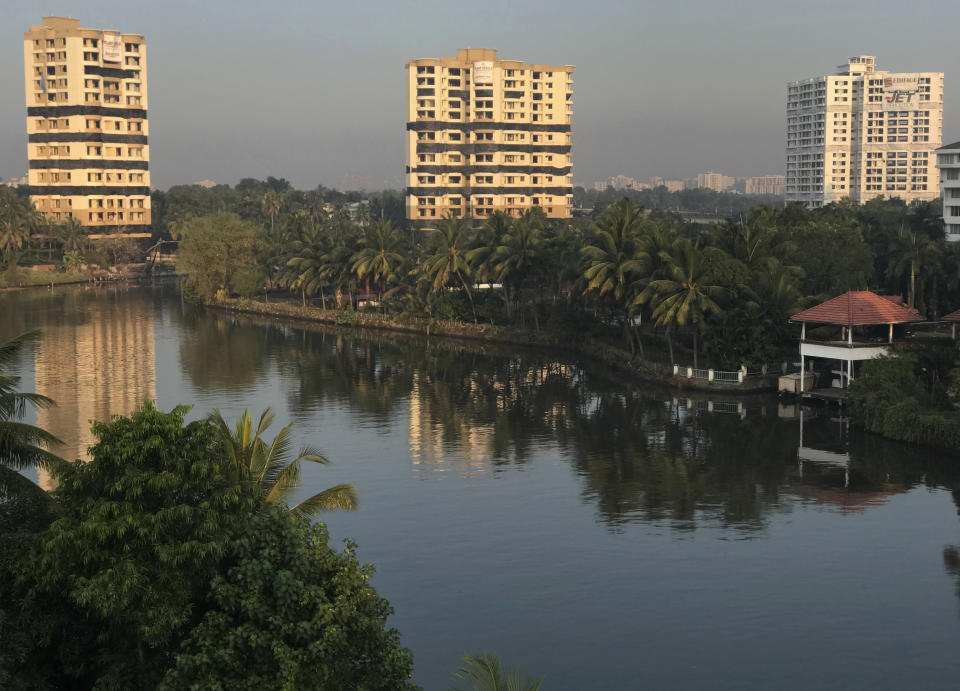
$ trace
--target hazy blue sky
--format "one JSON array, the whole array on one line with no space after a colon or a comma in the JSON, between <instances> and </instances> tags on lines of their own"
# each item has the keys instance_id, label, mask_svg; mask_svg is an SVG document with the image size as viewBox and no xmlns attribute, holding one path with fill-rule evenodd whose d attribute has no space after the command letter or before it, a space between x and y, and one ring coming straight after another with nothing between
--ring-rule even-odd
<instances>
[{"instance_id":1,"label":"hazy blue sky","mask_svg":"<svg viewBox=\"0 0 960 691\"><path fill-rule=\"evenodd\" d=\"M785 82L831 72L851 54L874 54L881 68L904 71L943 71L946 75L944 142L960 139L960 85L953 78L960 69L960 3L956 0L852 2L817 0L619 2L600 0L365 2L294 2L290 0L233 0L218 2L107 0L0 0L0 90L8 96L0 100L0 178L26 172L22 33L47 14L78 17L82 25L144 34L147 40L152 184L160 188L207 179L233 184L242 177L284 176L299 187L378 188L403 186L404 62L410 58L453 55L459 47L491 47L507 58L574 65L574 181L587 183L621 173L644 179L652 175L686 178L709 169L738 176L783 172Z\"/></svg>"}]
</instances>

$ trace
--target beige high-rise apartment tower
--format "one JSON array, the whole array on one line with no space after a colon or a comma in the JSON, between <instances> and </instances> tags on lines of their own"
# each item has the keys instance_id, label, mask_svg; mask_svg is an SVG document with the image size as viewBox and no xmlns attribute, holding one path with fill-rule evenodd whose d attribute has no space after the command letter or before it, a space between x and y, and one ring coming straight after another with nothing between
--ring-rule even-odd
<instances>
[{"instance_id":1,"label":"beige high-rise apartment tower","mask_svg":"<svg viewBox=\"0 0 960 691\"><path fill-rule=\"evenodd\" d=\"M80 27L77 19L46 17L24 34L25 94L26 98L30 195L36 209L52 220L77 219L93 238L119 232L132 237L150 237L150 193L147 106L147 69L144 36Z\"/></svg>"},{"instance_id":2,"label":"beige high-rise apartment tower","mask_svg":"<svg viewBox=\"0 0 960 691\"><path fill-rule=\"evenodd\" d=\"M431 228L447 214L479 221L499 210L515 216L532 207L541 207L548 218L570 218L572 203L571 148L572 98L572 67L498 59L495 49L460 49L456 57L411 60L406 64L408 97L407 116L407 216L417 227Z\"/></svg>"},{"instance_id":3,"label":"beige high-rise apartment tower","mask_svg":"<svg viewBox=\"0 0 960 691\"><path fill-rule=\"evenodd\" d=\"M942 136L943 72L893 73L876 69L874 56L853 56L832 75L791 82L787 86L786 200L817 207L845 198L860 203L879 197L899 197L905 201L937 199L939 180L933 153L940 145Z\"/></svg>"}]
</instances>

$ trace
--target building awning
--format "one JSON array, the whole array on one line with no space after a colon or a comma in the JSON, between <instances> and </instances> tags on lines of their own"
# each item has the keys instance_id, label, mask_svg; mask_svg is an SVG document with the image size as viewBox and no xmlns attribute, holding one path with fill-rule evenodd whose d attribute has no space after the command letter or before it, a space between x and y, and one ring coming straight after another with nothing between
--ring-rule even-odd
<instances>
[{"instance_id":1,"label":"building awning","mask_svg":"<svg viewBox=\"0 0 960 691\"><path fill-rule=\"evenodd\" d=\"M853 326L906 323L923 321L921 315L914 309L903 306L897 302L869 291L850 291L825 302L793 315L790 319L791 322L807 322Z\"/></svg>"}]
</instances>

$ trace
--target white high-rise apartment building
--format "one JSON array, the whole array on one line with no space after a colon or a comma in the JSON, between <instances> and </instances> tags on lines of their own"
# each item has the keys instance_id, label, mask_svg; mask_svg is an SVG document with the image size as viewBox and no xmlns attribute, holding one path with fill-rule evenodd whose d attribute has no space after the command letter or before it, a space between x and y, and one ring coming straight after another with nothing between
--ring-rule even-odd
<instances>
[{"instance_id":1,"label":"white high-rise apartment building","mask_svg":"<svg viewBox=\"0 0 960 691\"><path fill-rule=\"evenodd\" d=\"M787 88L786 201L817 207L845 198L861 203L877 197L898 197L906 201L936 199L939 192L937 170L932 159L942 141L943 72L895 73L877 70L874 56L854 56L833 75L790 82Z\"/></svg>"},{"instance_id":2,"label":"white high-rise apartment building","mask_svg":"<svg viewBox=\"0 0 960 691\"><path fill-rule=\"evenodd\" d=\"M960 141L941 147L936 151L938 168L940 180L940 195L943 206L943 218L947 241L960 241Z\"/></svg>"}]
</instances>

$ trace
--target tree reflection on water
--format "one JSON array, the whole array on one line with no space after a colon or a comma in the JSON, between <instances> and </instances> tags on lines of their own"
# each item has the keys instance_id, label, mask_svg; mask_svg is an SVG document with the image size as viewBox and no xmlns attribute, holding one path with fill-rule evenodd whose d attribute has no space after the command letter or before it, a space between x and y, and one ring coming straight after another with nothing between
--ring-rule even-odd
<instances>
[{"instance_id":1,"label":"tree reflection on water","mask_svg":"<svg viewBox=\"0 0 960 691\"><path fill-rule=\"evenodd\" d=\"M297 384L286 394L294 416L328 404L344 405L379 425L409 417L411 459L418 470L457 470L465 474L499 472L554 450L569 458L582 482L582 494L612 531L634 521L663 523L680 532L706 525L735 528L746 534L763 528L771 514L790 511L796 502L813 503L842 512L861 512L917 485L959 488L960 475L951 459L852 432L834 410L807 411L804 446L828 449L842 448L849 465L843 469L798 460L801 423L769 397L746 398L732 407L700 395L678 400L676 392L639 383L626 384L611 373L555 353L399 334L365 333L313 325L294 328L268 321L208 312L188 326L181 350L185 369L195 384L246 387L269 360ZM719 409L741 409L741 414L719 413Z\"/></svg>"}]
</instances>

